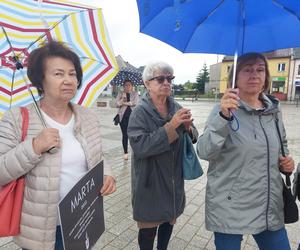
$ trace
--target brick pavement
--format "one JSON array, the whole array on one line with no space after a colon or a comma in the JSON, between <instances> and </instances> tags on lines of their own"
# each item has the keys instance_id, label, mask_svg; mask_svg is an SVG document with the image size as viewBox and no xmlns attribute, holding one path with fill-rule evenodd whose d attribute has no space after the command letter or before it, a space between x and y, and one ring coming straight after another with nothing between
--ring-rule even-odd
<instances>
[{"instance_id":1,"label":"brick pavement","mask_svg":"<svg viewBox=\"0 0 300 250\"><path fill-rule=\"evenodd\" d=\"M122 158L121 133L119 127L113 125L112 121L117 109L106 107L108 108L97 108L101 122L104 154L108 162L112 166L117 179L117 191L104 199L106 230L93 249L103 249L107 250L124 249L138 249L137 244L137 229L136 224L132 219L130 176L130 160L125 162ZM214 248L212 233L205 230L204 221L204 202L206 174L197 180L187 181L185 186L187 199L187 204L184 213L178 219L173 231L172 238L169 245L169 249L174 250L180 249L193 250L200 249L213 250ZM300 162L300 108L293 105L283 105L284 118L288 136L290 150L296 162ZM186 107L190 108L194 117L196 125L200 133L203 129L204 123L214 103L205 101L207 102L180 102ZM300 222L291 225L287 225L287 229L292 249L297 250L297 245L300 241ZM7 250L19 249L11 240L11 238L0 238L0 250L8 249ZM247 250L253 250L257 248L252 236L244 237L242 245L242 249ZM201 161L205 173L207 168L207 162Z\"/></svg>"}]
</instances>

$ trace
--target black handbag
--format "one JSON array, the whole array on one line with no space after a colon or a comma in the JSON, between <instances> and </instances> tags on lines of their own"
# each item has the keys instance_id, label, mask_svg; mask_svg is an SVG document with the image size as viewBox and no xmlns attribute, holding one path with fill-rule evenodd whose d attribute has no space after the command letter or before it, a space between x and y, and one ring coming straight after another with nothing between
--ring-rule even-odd
<instances>
[{"instance_id":1,"label":"black handbag","mask_svg":"<svg viewBox=\"0 0 300 250\"><path fill-rule=\"evenodd\" d=\"M296 202L296 196L292 193L290 177L291 173L284 173L285 177L285 182L283 178L282 177L283 185L283 191L284 211L284 223L287 224L293 223L298 221L299 217L298 208ZM280 142L281 150L283 156L285 157L285 153L283 145L280 131L278 123L278 118L276 113L275 121L276 127L278 134Z\"/></svg>"},{"instance_id":2,"label":"black handbag","mask_svg":"<svg viewBox=\"0 0 300 250\"><path fill-rule=\"evenodd\" d=\"M118 113L113 119L114 123L114 125L116 125L117 126L120 122L120 117Z\"/></svg>"}]
</instances>

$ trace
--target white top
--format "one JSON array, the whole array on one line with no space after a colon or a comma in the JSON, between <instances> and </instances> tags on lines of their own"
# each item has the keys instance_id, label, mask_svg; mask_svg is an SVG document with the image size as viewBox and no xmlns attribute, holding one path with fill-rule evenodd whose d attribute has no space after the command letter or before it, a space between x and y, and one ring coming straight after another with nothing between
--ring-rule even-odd
<instances>
[{"instance_id":1,"label":"white top","mask_svg":"<svg viewBox=\"0 0 300 250\"><path fill-rule=\"evenodd\" d=\"M87 171L87 164L85 155L83 149L78 141L74 135L74 126L75 120L73 115L68 123L64 125L57 122L50 117L44 112L42 111L43 116L48 127L55 128L59 130L60 141L61 145L61 157L60 180L60 199L62 199L74 185Z\"/></svg>"}]
</instances>

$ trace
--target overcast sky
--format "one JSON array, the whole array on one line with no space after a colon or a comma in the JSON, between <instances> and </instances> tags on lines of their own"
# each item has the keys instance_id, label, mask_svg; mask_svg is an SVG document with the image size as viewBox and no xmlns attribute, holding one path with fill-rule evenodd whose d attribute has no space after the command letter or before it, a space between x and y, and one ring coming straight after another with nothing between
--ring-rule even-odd
<instances>
[{"instance_id":1,"label":"overcast sky","mask_svg":"<svg viewBox=\"0 0 300 250\"><path fill-rule=\"evenodd\" d=\"M106 26L108 30L113 49L116 56L121 55L124 60L137 67L145 65L150 61L161 60L167 62L174 68L175 84L184 83L189 80L193 82L201 69L205 62L208 66L215 63L222 58L221 55L218 59L217 55L201 54L185 54L166 44L154 38L139 32L139 20L136 0L71 0L74 2L80 2L94 6L101 7L104 15Z\"/></svg>"}]
</instances>

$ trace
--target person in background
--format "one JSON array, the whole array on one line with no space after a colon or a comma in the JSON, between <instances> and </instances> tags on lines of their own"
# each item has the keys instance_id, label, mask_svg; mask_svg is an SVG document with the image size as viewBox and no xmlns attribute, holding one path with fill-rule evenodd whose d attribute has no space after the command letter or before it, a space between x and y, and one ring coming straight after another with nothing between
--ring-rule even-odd
<instances>
[{"instance_id":1,"label":"person in background","mask_svg":"<svg viewBox=\"0 0 300 250\"><path fill-rule=\"evenodd\" d=\"M131 81L129 80L125 80L123 84L123 91L119 92L116 99L117 106L119 109L118 113L120 118L120 126L122 133L122 142L124 154L124 160L128 160L128 139L127 130L129 118L132 111L132 108L136 106L139 100L139 96L138 93L133 90L133 85Z\"/></svg>"},{"instance_id":2,"label":"person in background","mask_svg":"<svg viewBox=\"0 0 300 250\"><path fill-rule=\"evenodd\" d=\"M143 80L146 87L147 91L135 109L133 110L129 120L128 131L129 140L133 151L132 162L132 194L133 218L137 223L139 229L138 238L138 242L140 249L145 250L153 249L154 239L158 233L157 245L157 249L166 250L168 245L176 219L182 214L185 206L185 197L183 173L183 134L188 133L195 143L198 135L196 128L192 125L192 116L190 110L182 107L170 96L172 83L174 78L172 67L164 62L154 62L148 64L143 71Z\"/></svg>"},{"instance_id":3,"label":"person in background","mask_svg":"<svg viewBox=\"0 0 300 250\"><path fill-rule=\"evenodd\" d=\"M25 187L20 226L20 234L14 238L15 243L24 249L31 249L58 250L63 249L61 231L58 220L58 203L68 192L77 181L90 169L103 160L103 155L100 134L100 126L96 114L91 110L70 102L75 95L82 82L82 70L79 57L62 43L53 40L30 53L28 61L28 77L32 83L36 87L41 98L38 105L48 128L43 126L33 104L28 105L29 117L28 137L21 142L21 129L22 119L19 108L13 108L5 113L0 122L0 185L4 185L25 174ZM117 187L110 166L104 163L104 184L99 192L103 195L107 195L113 193ZM48 153L49 149L55 147L59 150L55 153Z\"/></svg>"},{"instance_id":4,"label":"person in background","mask_svg":"<svg viewBox=\"0 0 300 250\"><path fill-rule=\"evenodd\" d=\"M207 177L205 213L205 221L207 230L214 231L216 250L240 250L243 234L252 234L260 250L289 250L290 247L284 223L283 198L282 194L283 186L280 172L292 173L294 166L294 161L288 153L286 134L283 123L279 101L273 97L268 95L270 76L267 60L261 53L247 53L239 57L237 61L236 80L233 90L229 87L225 92L219 104L215 106L208 118L203 134L198 138L197 149L200 158L209 161ZM287 157L283 157L281 153L280 144L275 122L277 116ZM229 76L228 86L232 86L233 76L232 69ZM233 115L234 114L239 124L239 128L230 126L236 124Z\"/></svg>"}]
</instances>

